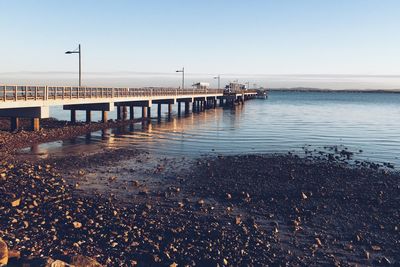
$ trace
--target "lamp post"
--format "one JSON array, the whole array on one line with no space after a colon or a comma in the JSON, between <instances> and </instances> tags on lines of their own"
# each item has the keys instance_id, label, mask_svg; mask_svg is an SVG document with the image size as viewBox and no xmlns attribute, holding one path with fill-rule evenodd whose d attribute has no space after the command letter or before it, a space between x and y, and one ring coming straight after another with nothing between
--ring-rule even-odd
<instances>
[{"instance_id":1,"label":"lamp post","mask_svg":"<svg viewBox=\"0 0 400 267\"><path fill-rule=\"evenodd\" d=\"M213 78L216 79L218 79L218 91L220 88L220 75L217 76Z\"/></svg>"},{"instance_id":2,"label":"lamp post","mask_svg":"<svg viewBox=\"0 0 400 267\"><path fill-rule=\"evenodd\" d=\"M181 72L182 74L182 90L184 90L184 71L185 71L184 67L180 70L176 70L177 73Z\"/></svg>"},{"instance_id":3,"label":"lamp post","mask_svg":"<svg viewBox=\"0 0 400 267\"><path fill-rule=\"evenodd\" d=\"M79 48L72 51L66 51L65 54L79 54L79 87L81 87L81 46L79 43L78 47Z\"/></svg>"}]
</instances>

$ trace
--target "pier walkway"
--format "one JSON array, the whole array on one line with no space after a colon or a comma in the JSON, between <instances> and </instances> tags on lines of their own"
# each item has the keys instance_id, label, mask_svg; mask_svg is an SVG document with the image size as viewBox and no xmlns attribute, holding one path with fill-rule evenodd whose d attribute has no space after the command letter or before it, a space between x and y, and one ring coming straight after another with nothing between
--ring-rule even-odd
<instances>
[{"instance_id":1,"label":"pier walkway","mask_svg":"<svg viewBox=\"0 0 400 267\"><path fill-rule=\"evenodd\" d=\"M172 115L172 105L178 104L178 114L181 115L181 104L184 103L185 113L190 113L190 103L192 103L192 111L201 111L207 108L215 108L218 100L221 106L226 105L242 104L245 100L254 98L258 92L249 90L224 93L224 90L212 89L185 89L149 87L150 88L121 88L99 87L76 87L40 86L0 85L0 117L5 117L10 118L11 124L11 130L15 130L19 128L19 118L30 118L32 122L31 126L32 130L36 131L40 129L40 119L49 117L49 106L63 106L63 109L71 111L71 121L76 122L76 111L81 110L86 111L86 122L91 122L91 111L100 111L102 114L102 121L107 122L108 112L117 109L117 119L123 120L128 118L128 108L129 106L130 119L134 119L134 107L142 107L142 119L146 120L150 118L152 105L157 105L158 118L161 118L161 104L168 105L168 116Z\"/></svg>"}]
</instances>

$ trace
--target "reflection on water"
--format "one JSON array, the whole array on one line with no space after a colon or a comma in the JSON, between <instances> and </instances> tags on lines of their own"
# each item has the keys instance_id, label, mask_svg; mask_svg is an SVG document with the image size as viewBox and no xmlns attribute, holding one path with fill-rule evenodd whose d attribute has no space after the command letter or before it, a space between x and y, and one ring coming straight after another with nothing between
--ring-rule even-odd
<instances>
[{"instance_id":1,"label":"reflection on water","mask_svg":"<svg viewBox=\"0 0 400 267\"><path fill-rule=\"evenodd\" d=\"M179 118L174 117L169 120L165 117L160 123L155 119L150 123L146 124L138 123L120 128L94 132L90 134L69 140L46 143L24 150L24 153L46 157L53 154L58 155L94 151L105 148L136 147L157 154L187 156L198 156L204 154L225 154L248 153L283 152L290 150L301 151L304 144L316 148L333 145L343 145L354 151L363 150L359 158L377 161L388 161L399 164L400 140L399 132L400 126L400 94L372 93L350 93L272 92L267 100L251 100L242 106L238 106L233 109L211 109L201 113L193 114Z\"/></svg>"}]
</instances>

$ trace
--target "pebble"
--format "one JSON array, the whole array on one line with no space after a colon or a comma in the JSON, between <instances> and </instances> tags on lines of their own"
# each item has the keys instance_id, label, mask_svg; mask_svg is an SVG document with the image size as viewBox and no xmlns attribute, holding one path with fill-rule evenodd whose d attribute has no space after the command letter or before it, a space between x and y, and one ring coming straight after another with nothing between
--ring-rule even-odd
<instances>
[{"instance_id":1,"label":"pebble","mask_svg":"<svg viewBox=\"0 0 400 267\"><path fill-rule=\"evenodd\" d=\"M6 266L8 262L8 247L6 243L0 238L0 266Z\"/></svg>"}]
</instances>

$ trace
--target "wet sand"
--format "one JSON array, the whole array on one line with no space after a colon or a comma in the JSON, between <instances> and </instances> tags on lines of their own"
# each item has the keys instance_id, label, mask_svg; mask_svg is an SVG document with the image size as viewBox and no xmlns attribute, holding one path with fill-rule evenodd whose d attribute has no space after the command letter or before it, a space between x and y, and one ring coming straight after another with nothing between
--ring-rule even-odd
<instances>
[{"instance_id":1,"label":"wet sand","mask_svg":"<svg viewBox=\"0 0 400 267\"><path fill-rule=\"evenodd\" d=\"M205 157L194 160L160 157L149 154L145 151L119 149L93 154L85 154L28 162L21 161L15 158L2 162L0 169L0 235L11 249L20 251L22 258L19 262L50 257L63 260L75 254L88 256L107 266L199 266L322 265L326 266L379 265L396 265L400 263L400 197L400 175L395 171L369 163L349 164L350 154L333 149L333 154L318 153L301 158L294 155L261 155Z\"/></svg>"}]
</instances>

